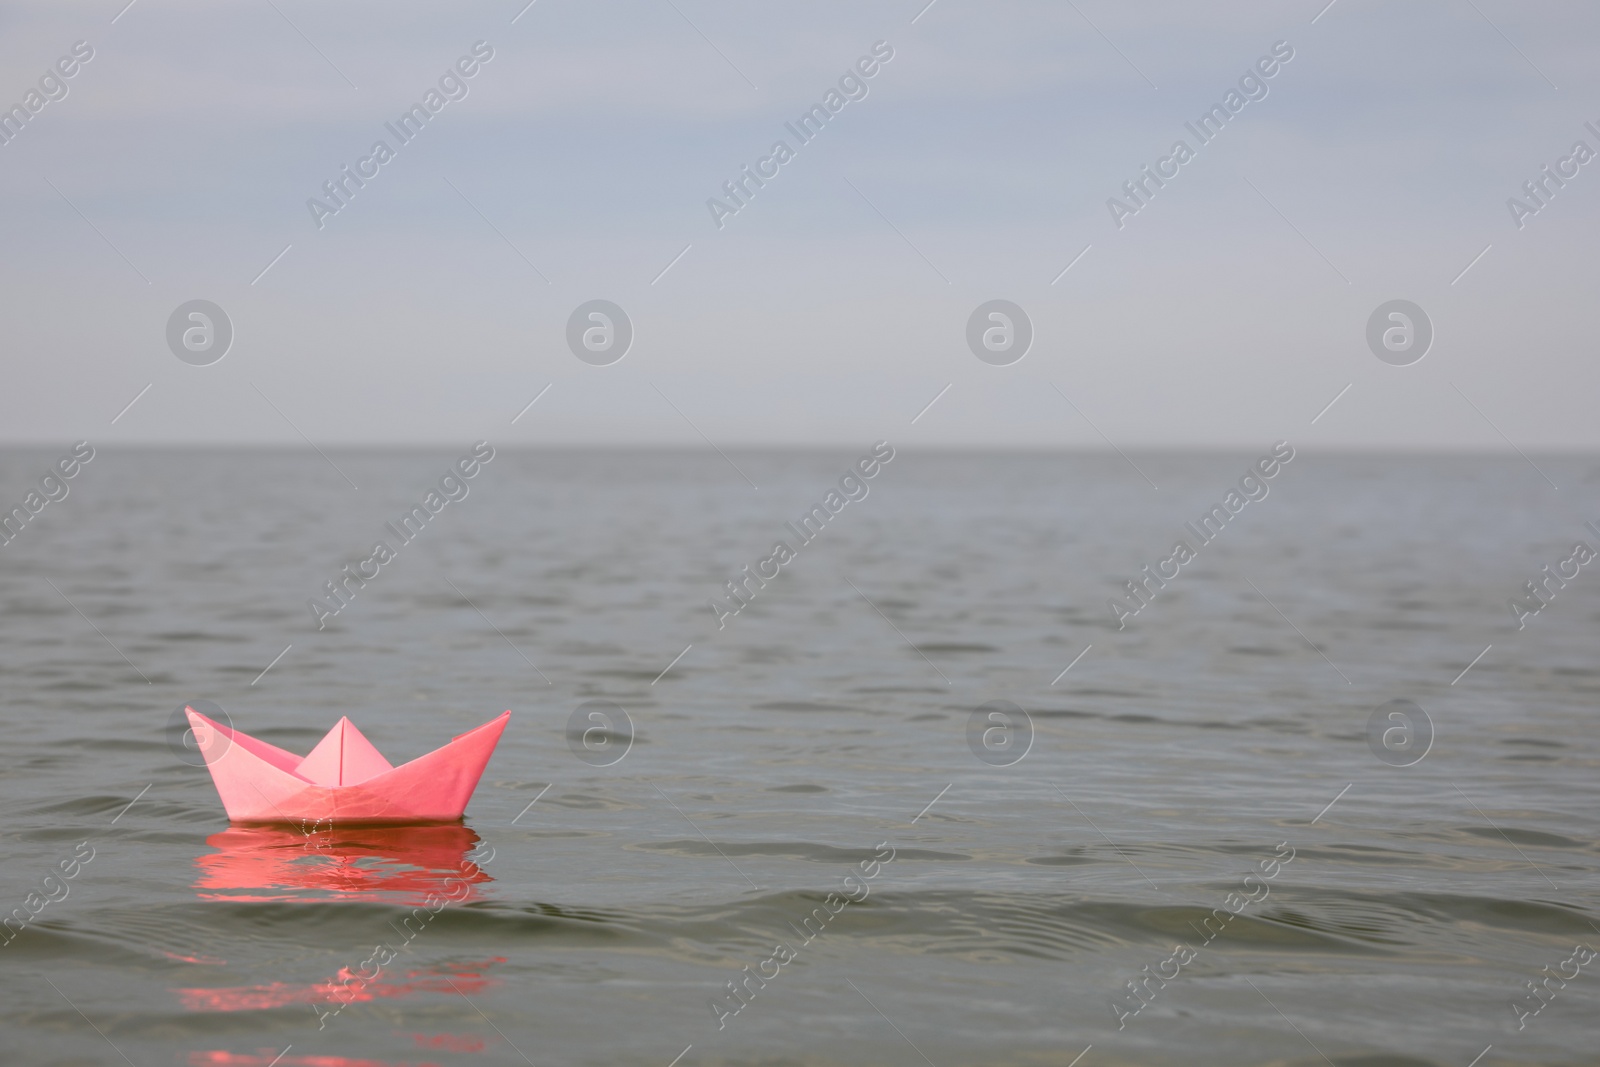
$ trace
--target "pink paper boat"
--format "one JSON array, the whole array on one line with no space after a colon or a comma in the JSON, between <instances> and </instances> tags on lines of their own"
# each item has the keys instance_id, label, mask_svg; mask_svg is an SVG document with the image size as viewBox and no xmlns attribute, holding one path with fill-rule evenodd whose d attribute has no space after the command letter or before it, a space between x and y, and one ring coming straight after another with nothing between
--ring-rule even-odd
<instances>
[{"instance_id":1,"label":"pink paper boat","mask_svg":"<svg viewBox=\"0 0 1600 1067\"><path fill-rule=\"evenodd\" d=\"M457 737L443 747L394 768L346 717L340 720L305 758L208 719L188 706L185 712L230 820L237 823L297 823L346 824L446 822L459 820L509 719L510 712Z\"/></svg>"}]
</instances>

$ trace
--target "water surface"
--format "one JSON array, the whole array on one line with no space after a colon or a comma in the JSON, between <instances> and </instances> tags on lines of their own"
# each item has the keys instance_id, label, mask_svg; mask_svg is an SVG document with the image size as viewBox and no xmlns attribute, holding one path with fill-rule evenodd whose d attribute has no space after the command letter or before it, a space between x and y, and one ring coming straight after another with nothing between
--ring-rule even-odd
<instances>
[{"instance_id":1,"label":"water surface","mask_svg":"<svg viewBox=\"0 0 1600 1067\"><path fill-rule=\"evenodd\" d=\"M1119 456L900 452L724 629L710 604L866 451L729 453L754 489L715 452L503 450L320 631L305 603L435 483L463 449L328 452L346 480L313 452L105 450L0 555L5 909L59 894L0 950L0 1061L31 1064L650 1064L831 1064L1062 1064L1099 1065L1384 1064L1490 1065L1595 1063L1600 959L1519 1020L1513 1006L1584 943L1596 948L1599 580L1585 569L1519 631L1507 602L1600 520L1595 461L1539 458L1558 493L1521 459L1298 456L1121 631L1105 602L1235 483L1257 454L1134 456L1157 490ZM461 826L415 831L229 829L207 773L172 750L168 716L189 700L213 700L247 733L304 752L345 713L397 764L509 708L513 719ZM1393 767L1368 746L1371 712L1401 698L1426 711L1435 737L1420 763ZM625 708L634 734L621 761L596 767L573 753L566 724L586 700ZM973 710L1001 699L1029 712L1033 738L1020 762L983 762L967 743ZM0 451L0 489L17 500L56 452ZM418 905L445 890L461 897L434 915ZM57 882L81 841L94 857ZM1232 893L1255 897L1219 928Z\"/></svg>"}]
</instances>

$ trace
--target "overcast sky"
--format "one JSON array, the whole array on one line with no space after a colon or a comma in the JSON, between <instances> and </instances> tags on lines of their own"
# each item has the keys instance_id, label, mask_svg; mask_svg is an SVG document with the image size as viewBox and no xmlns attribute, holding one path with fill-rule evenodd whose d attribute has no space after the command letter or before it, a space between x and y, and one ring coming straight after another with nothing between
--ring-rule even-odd
<instances>
[{"instance_id":1,"label":"overcast sky","mask_svg":"<svg viewBox=\"0 0 1600 1067\"><path fill-rule=\"evenodd\" d=\"M52 94L0 150L0 238L5 317L0 439L10 442L387 442L859 444L881 437L932 444L1100 447L1259 446L1279 438L1341 446L1527 449L1600 446L1594 312L1600 160L1581 167L1519 227L1506 202L1582 141L1600 152L1594 4L1500 0L1120 2L862 0L774 5L694 0L511 0L459 4L100 1L0 8L0 105L23 105L42 77ZM983 362L967 346L968 317L994 298L1020 305L1035 332L1027 356L1006 367ZM636 334L620 362L591 366L568 349L568 317L594 298L619 304ZM1420 362L1394 367L1368 348L1368 317L1395 298L1420 305L1436 334ZM168 318L195 298L221 306L235 335L220 362L191 366L168 347ZM893 54L806 145L787 129L879 43ZM481 40L492 51L408 144L387 129ZM1208 145L1187 130L1280 43L1292 52ZM706 202L782 139L795 154L719 229ZM1106 203L1183 139L1195 153L1120 229ZM316 220L306 202L384 139L395 152L337 213ZM46 77L80 40L94 52L59 83Z\"/></svg>"}]
</instances>

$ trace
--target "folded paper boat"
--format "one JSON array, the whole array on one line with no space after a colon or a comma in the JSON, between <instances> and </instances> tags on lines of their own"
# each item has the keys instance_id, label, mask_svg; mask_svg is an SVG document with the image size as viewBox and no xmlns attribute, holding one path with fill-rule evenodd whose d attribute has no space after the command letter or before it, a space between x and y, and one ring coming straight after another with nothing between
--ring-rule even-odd
<instances>
[{"instance_id":1,"label":"folded paper boat","mask_svg":"<svg viewBox=\"0 0 1600 1067\"><path fill-rule=\"evenodd\" d=\"M308 755L301 757L212 720L187 706L186 714L230 821L238 823L325 823L348 824L451 822L460 819L509 719L510 711L399 767L393 767L347 718L341 718Z\"/></svg>"}]
</instances>

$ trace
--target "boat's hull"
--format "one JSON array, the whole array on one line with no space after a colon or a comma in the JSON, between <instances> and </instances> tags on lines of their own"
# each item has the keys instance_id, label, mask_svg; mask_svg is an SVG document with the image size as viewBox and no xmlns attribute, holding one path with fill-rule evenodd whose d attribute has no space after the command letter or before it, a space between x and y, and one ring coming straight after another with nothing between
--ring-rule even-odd
<instances>
[{"instance_id":1,"label":"boat's hull","mask_svg":"<svg viewBox=\"0 0 1600 1067\"><path fill-rule=\"evenodd\" d=\"M295 771L306 760L213 721L191 709L185 709L229 819L235 823L360 824L434 823L460 820L508 720L509 712L402 766L389 769L354 784L329 786L308 781Z\"/></svg>"}]
</instances>

